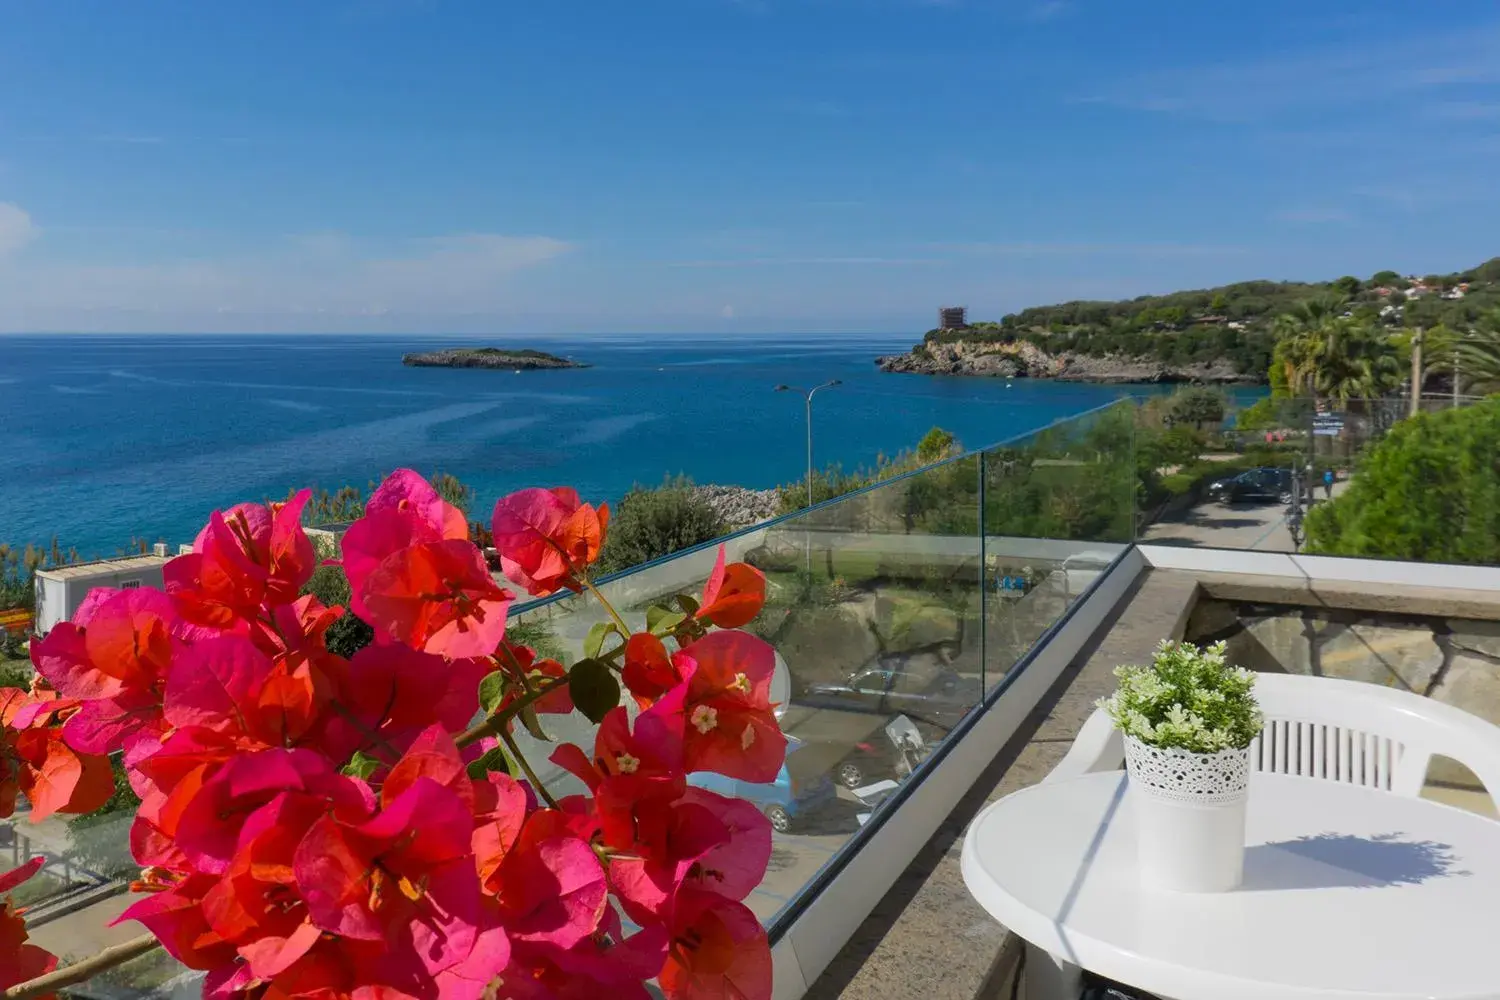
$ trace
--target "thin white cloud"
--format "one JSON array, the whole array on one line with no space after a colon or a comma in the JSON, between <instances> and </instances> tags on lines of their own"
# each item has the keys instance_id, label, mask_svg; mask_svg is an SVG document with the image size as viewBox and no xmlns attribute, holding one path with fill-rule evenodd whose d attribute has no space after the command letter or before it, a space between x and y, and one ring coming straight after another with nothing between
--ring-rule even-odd
<instances>
[{"instance_id":1,"label":"thin white cloud","mask_svg":"<svg viewBox=\"0 0 1500 1000\"><path fill-rule=\"evenodd\" d=\"M881 266L939 264L944 261L930 258L864 256L788 257L768 256L764 257L668 261L666 266L672 268L736 268L770 266Z\"/></svg>"},{"instance_id":2,"label":"thin white cloud","mask_svg":"<svg viewBox=\"0 0 1500 1000\"><path fill-rule=\"evenodd\" d=\"M30 215L15 204L0 202L0 255L10 254L20 249L32 241L37 235L39 231L31 220Z\"/></svg>"},{"instance_id":3,"label":"thin white cloud","mask_svg":"<svg viewBox=\"0 0 1500 1000\"><path fill-rule=\"evenodd\" d=\"M1275 212L1272 217L1274 221L1295 224L1337 224L1353 222L1353 216L1348 212L1340 209L1314 206L1304 206L1283 209Z\"/></svg>"},{"instance_id":4,"label":"thin white cloud","mask_svg":"<svg viewBox=\"0 0 1500 1000\"><path fill-rule=\"evenodd\" d=\"M1429 117L1441 120L1456 121L1486 121L1500 119L1500 101L1485 102L1481 101L1452 101L1435 104L1425 110Z\"/></svg>"},{"instance_id":5,"label":"thin white cloud","mask_svg":"<svg viewBox=\"0 0 1500 1000\"><path fill-rule=\"evenodd\" d=\"M1027 19L1039 22L1054 20L1070 12L1073 4L1067 0L1043 0L1043 2L1037 3L1030 7L1026 12Z\"/></svg>"},{"instance_id":6,"label":"thin white cloud","mask_svg":"<svg viewBox=\"0 0 1500 1000\"><path fill-rule=\"evenodd\" d=\"M1482 24L1463 31L1420 35L1405 33L1308 50L1296 54L1251 61L1184 66L1124 79L1105 91L1085 96L1081 100L1146 112L1183 114L1220 120L1249 120L1289 112L1343 108L1359 105L1381 106L1382 117L1390 118L1386 101L1431 93L1453 85L1478 86L1500 84L1500 24Z\"/></svg>"},{"instance_id":7,"label":"thin white cloud","mask_svg":"<svg viewBox=\"0 0 1500 1000\"><path fill-rule=\"evenodd\" d=\"M474 233L408 240L386 252L377 252L340 233L313 233L287 240L259 253L239 257L146 263L24 262L0 270L0 330L73 329L134 329L145 323L155 329L192 328L207 317L321 317L328 321L405 314L438 318L505 311L516 293L515 274L570 252L572 244L550 237ZM0 204L0 251L24 231Z\"/></svg>"},{"instance_id":8,"label":"thin white cloud","mask_svg":"<svg viewBox=\"0 0 1500 1000\"><path fill-rule=\"evenodd\" d=\"M929 244L934 250L971 255L1092 257L1097 256L1163 257L1239 254L1247 251L1246 247L1233 245L1161 243L1107 243L960 242Z\"/></svg>"}]
</instances>

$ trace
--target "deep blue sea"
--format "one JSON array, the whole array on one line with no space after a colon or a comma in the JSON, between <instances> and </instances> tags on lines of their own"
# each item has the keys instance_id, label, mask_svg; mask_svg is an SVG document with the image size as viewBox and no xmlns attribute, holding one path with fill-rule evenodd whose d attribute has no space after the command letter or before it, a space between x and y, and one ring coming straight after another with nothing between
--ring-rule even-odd
<instances>
[{"instance_id":1,"label":"deep blue sea","mask_svg":"<svg viewBox=\"0 0 1500 1000\"><path fill-rule=\"evenodd\" d=\"M499 494L528 485L573 485L588 499L615 499L635 484L657 485L668 475L685 473L698 482L767 487L799 478L806 463L803 399L773 390L778 383L808 386L838 377L845 384L815 397L815 460L856 467L913 445L933 425L945 427L969 447L984 446L1124 395L1153 389L882 374L872 364L876 355L907 349L914 337L788 336L713 338L594 335L568 339L367 336L46 336L0 336L0 542L59 541L86 554L113 554L132 538L189 542L212 509L243 500L285 496L290 486L362 486L399 466L453 473L476 488L484 517ZM404 351L487 344L543 349L593 364L590 369L528 372L407 368L399 362Z\"/></svg>"}]
</instances>

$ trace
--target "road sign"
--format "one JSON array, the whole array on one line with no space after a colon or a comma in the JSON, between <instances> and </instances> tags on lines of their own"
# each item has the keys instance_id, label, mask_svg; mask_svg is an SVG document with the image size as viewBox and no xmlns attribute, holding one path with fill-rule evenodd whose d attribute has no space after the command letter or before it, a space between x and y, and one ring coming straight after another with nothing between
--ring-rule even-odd
<instances>
[{"instance_id":1,"label":"road sign","mask_svg":"<svg viewBox=\"0 0 1500 1000\"><path fill-rule=\"evenodd\" d=\"M1313 418L1313 435L1318 436L1338 437L1342 432L1344 427L1344 417L1339 414L1316 414Z\"/></svg>"}]
</instances>

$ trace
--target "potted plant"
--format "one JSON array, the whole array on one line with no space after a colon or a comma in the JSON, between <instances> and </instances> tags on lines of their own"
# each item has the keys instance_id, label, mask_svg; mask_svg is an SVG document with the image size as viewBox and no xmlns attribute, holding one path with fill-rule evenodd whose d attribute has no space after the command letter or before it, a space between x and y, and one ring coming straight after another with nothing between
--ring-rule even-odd
<instances>
[{"instance_id":1,"label":"potted plant","mask_svg":"<svg viewBox=\"0 0 1500 1000\"><path fill-rule=\"evenodd\" d=\"M1125 756L1136 817L1140 865L1143 881L1160 888L1191 892L1222 892L1236 888L1242 879L1249 764L1248 747L1261 731L1263 718L1253 692L1255 674L1227 664L1223 642L1202 649L1190 643L1163 640L1149 666L1125 666L1117 669L1118 691L1099 703L1124 736Z\"/></svg>"}]
</instances>

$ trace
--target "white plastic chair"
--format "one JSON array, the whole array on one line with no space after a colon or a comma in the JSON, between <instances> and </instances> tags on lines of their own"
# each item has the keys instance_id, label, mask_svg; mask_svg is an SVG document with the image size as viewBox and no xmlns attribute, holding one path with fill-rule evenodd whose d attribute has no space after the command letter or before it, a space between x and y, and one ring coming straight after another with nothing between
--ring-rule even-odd
<instances>
[{"instance_id":1,"label":"white plastic chair","mask_svg":"<svg viewBox=\"0 0 1500 1000\"><path fill-rule=\"evenodd\" d=\"M1265 727L1249 749L1252 770L1338 781L1412 797L1420 795L1431 757L1439 754L1465 765L1476 775L1493 801L1500 801L1500 728L1452 706L1411 693L1364 682L1298 675L1260 674L1254 688L1265 717ZM1102 710L1096 709L1084 724L1067 755L1043 781L1062 780L1093 772L1123 769L1123 738ZM1080 971L1064 960L1027 944L1025 979L1028 998L1077 997Z\"/></svg>"},{"instance_id":2,"label":"white plastic chair","mask_svg":"<svg viewBox=\"0 0 1500 1000\"><path fill-rule=\"evenodd\" d=\"M1440 754L1469 767L1493 799L1500 793L1500 728L1452 706L1410 693L1365 682L1296 675L1260 674L1254 687L1267 723L1249 750L1252 770L1334 780L1408 796L1420 795L1431 757ZM1044 780L1049 781L1123 767L1123 739L1102 711L1096 709L1081 729L1068 754Z\"/></svg>"}]
</instances>

